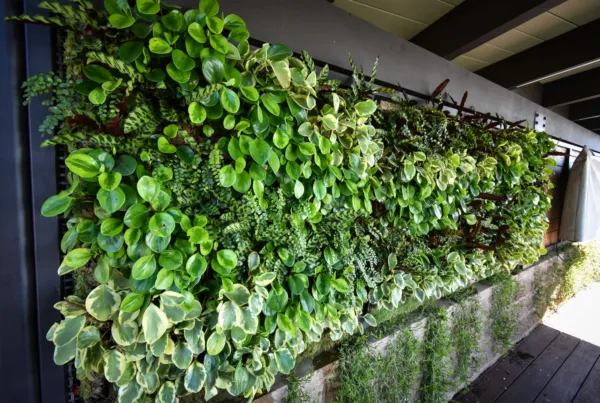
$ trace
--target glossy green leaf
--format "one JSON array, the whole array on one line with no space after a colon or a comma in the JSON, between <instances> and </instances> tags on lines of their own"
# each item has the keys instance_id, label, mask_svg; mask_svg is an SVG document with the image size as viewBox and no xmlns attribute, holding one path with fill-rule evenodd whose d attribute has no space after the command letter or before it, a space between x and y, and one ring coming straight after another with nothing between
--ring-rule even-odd
<instances>
[{"instance_id":1,"label":"glossy green leaf","mask_svg":"<svg viewBox=\"0 0 600 403\"><path fill-rule=\"evenodd\" d=\"M148 14L157 14L160 10L160 1L148 0L136 0L136 5L138 9L141 13Z\"/></svg>"},{"instance_id":2,"label":"glossy green leaf","mask_svg":"<svg viewBox=\"0 0 600 403\"><path fill-rule=\"evenodd\" d=\"M199 254L194 254L188 258L185 269L187 273L194 278L200 278L207 269L208 264L205 258Z\"/></svg>"},{"instance_id":3,"label":"glossy green leaf","mask_svg":"<svg viewBox=\"0 0 600 403\"><path fill-rule=\"evenodd\" d=\"M42 206L41 211L42 216L47 217L53 217L57 215L61 214L68 210L73 204L75 200L73 197L55 195L47 199Z\"/></svg>"},{"instance_id":4,"label":"glossy green leaf","mask_svg":"<svg viewBox=\"0 0 600 403\"><path fill-rule=\"evenodd\" d=\"M223 80L225 73L224 65L222 61L216 58L211 56L203 60L202 65L202 71L205 78L208 82L212 84L217 83Z\"/></svg>"},{"instance_id":5,"label":"glossy green leaf","mask_svg":"<svg viewBox=\"0 0 600 403\"><path fill-rule=\"evenodd\" d=\"M118 210L122 207L126 200L126 196L122 189L118 187L114 189L109 191L103 188L98 191L97 198L101 207L107 212L110 213L116 212Z\"/></svg>"},{"instance_id":6,"label":"glossy green leaf","mask_svg":"<svg viewBox=\"0 0 600 403\"><path fill-rule=\"evenodd\" d=\"M132 63L142 54L143 48L143 43L139 41L131 41L123 43L119 48L118 53L120 58L128 63Z\"/></svg>"},{"instance_id":7,"label":"glossy green leaf","mask_svg":"<svg viewBox=\"0 0 600 403\"><path fill-rule=\"evenodd\" d=\"M147 176L142 176L137 183L137 190L139 194L144 200L149 202L153 200L158 194L160 190L160 184L154 178Z\"/></svg>"},{"instance_id":8,"label":"glossy green leaf","mask_svg":"<svg viewBox=\"0 0 600 403\"><path fill-rule=\"evenodd\" d=\"M236 93L229 88L223 87L220 93L220 100L221 104L226 111L230 113L237 113L240 107L240 101Z\"/></svg>"},{"instance_id":9,"label":"glossy green leaf","mask_svg":"<svg viewBox=\"0 0 600 403\"><path fill-rule=\"evenodd\" d=\"M227 269L232 269L237 266L238 260L236 253L231 250L225 249L217 252L216 256L219 264Z\"/></svg>"},{"instance_id":10,"label":"glossy green leaf","mask_svg":"<svg viewBox=\"0 0 600 403\"><path fill-rule=\"evenodd\" d=\"M101 84L105 82L114 80L112 75L109 70L101 66L93 64L87 64L83 69L83 74L91 80L97 83Z\"/></svg>"},{"instance_id":11,"label":"glossy green leaf","mask_svg":"<svg viewBox=\"0 0 600 403\"><path fill-rule=\"evenodd\" d=\"M72 153L66 158L65 162L70 171L84 178L92 178L96 176L100 171L100 166L98 162L93 158L88 155L81 153Z\"/></svg>"},{"instance_id":12,"label":"glossy green leaf","mask_svg":"<svg viewBox=\"0 0 600 403\"><path fill-rule=\"evenodd\" d=\"M115 189L121 183L122 175L118 172L104 172L99 175L98 181L101 187L107 191L111 191Z\"/></svg>"},{"instance_id":13,"label":"glossy green leaf","mask_svg":"<svg viewBox=\"0 0 600 403\"><path fill-rule=\"evenodd\" d=\"M171 53L172 49L169 43L163 39L161 38L151 38L149 42L149 47L150 51L156 54L167 54Z\"/></svg>"},{"instance_id":14,"label":"glossy green leaf","mask_svg":"<svg viewBox=\"0 0 600 403\"><path fill-rule=\"evenodd\" d=\"M293 55L292 51L286 46L281 44L271 44L267 52L267 56L270 60L275 61L281 61L287 59Z\"/></svg>"},{"instance_id":15,"label":"glossy green leaf","mask_svg":"<svg viewBox=\"0 0 600 403\"><path fill-rule=\"evenodd\" d=\"M269 144L265 141L259 138L252 140L249 146L249 151L251 156L256 163L260 165L264 165L267 161L269 157L270 149Z\"/></svg>"},{"instance_id":16,"label":"glossy green leaf","mask_svg":"<svg viewBox=\"0 0 600 403\"><path fill-rule=\"evenodd\" d=\"M109 21L112 26L118 29L122 29L127 28L131 26L136 22L135 18L121 14L113 14L109 16Z\"/></svg>"},{"instance_id":17,"label":"glossy green leaf","mask_svg":"<svg viewBox=\"0 0 600 403\"><path fill-rule=\"evenodd\" d=\"M196 65L194 60L182 51L178 49L174 49L172 53L173 62L176 68L182 71L188 71L193 69Z\"/></svg>"},{"instance_id":18,"label":"glossy green leaf","mask_svg":"<svg viewBox=\"0 0 600 403\"><path fill-rule=\"evenodd\" d=\"M192 22L188 27L188 32L191 37L196 41L199 43L204 43L207 41L207 37L202 26L198 23L196 22Z\"/></svg>"},{"instance_id":19,"label":"glossy green leaf","mask_svg":"<svg viewBox=\"0 0 600 403\"><path fill-rule=\"evenodd\" d=\"M132 276L134 279L141 280L148 278L156 271L156 261L155 256L152 254L140 258L133 264L132 271Z\"/></svg>"}]
</instances>

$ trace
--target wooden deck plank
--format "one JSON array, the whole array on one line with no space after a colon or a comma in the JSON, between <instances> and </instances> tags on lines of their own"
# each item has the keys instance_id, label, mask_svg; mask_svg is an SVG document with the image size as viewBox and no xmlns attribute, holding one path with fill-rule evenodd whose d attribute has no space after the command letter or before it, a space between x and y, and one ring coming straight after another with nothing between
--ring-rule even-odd
<instances>
[{"instance_id":1,"label":"wooden deck plank","mask_svg":"<svg viewBox=\"0 0 600 403\"><path fill-rule=\"evenodd\" d=\"M584 382L600 355L600 347L581 340L575 349L545 387L535 400L535 403L570 403L573 399ZM600 400L600 389L595 397Z\"/></svg>"},{"instance_id":2,"label":"wooden deck plank","mask_svg":"<svg viewBox=\"0 0 600 403\"><path fill-rule=\"evenodd\" d=\"M591 371L588 375L583 384L581 388L575 397L572 403L596 403L600 402L600 359L598 359L595 364Z\"/></svg>"},{"instance_id":3,"label":"wooden deck plank","mask_svg":"<svg viewBox=\"0 0 600 403\"><path fill-rule=\"evenodd\" d=\"M560 333L558 330L542 325L531 331L531 334L518 344L516 348L483 373L468 391L459 392L452 401L464 403L492 402L500 396L510 384L514 382L518 377L546 348Z\"/></svg>"},{"instance_id":4,"label":"wooden deck plank","mask_svg":"<svg viewBox=\"0 0 600 403\"><path fill-rule=\"evenodd\" d=\"M498 403L529 403L534 401L539 394L577 346L580 340L562 332L520 375L496 401Z\"/></svg>"}]
</instances>

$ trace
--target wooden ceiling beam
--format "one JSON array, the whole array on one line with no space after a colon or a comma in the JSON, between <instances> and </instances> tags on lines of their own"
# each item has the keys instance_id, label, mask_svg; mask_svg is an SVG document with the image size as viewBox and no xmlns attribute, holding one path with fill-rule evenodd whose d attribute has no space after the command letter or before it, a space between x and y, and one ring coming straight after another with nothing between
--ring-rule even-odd
<instances>
[{"instance_id":1,"label":"wooden ceiling beam","mask_svg":"<svg viewBox=\"0 0 600 403\"><path fill-rule=\"evenodd\" d=\"M436 21L413 38L411 42L449 60L453 59L479 46L564 2L566 0L466 0Z\"/></svg>"},{"instance_id":2,"label":"wooden ceiling beam","mask_svg":"<svg viewBox=\"0 0 600 403\"><path fill-rule=\"evenodd\" d=\"M600 59L600 47L597 42L600 37L600 19L582 26L509 57L477 71L478 74L487 79L509 89L535 82L575 67Z\"/></svg>"},{"instance_id":3,"label":"wooden ceiling beam","mask_svg":"<svg viewBox=\"0 0 600 403\"><path fill-rule=\"evenodd\" d=\"M546 107L557 106L571 104L589 100L600 97L600 68L596 68L591 70L586 71L554 81L544 84L543 91L542 105Z\"/></svg>"},{"instance_id":4,"label":"wooden ceiling beam","mask_svg":"<svg viewBox=\"0 0 600 403\"><path fill-rule=\"evenodd\" d=\"M581 102L570 105L570 119L574 121L578 121L592 118L596 117L600 117L600 98Z\"/></svg>"},{"instance_id":5,"label":"wooden ceiling beam","mask_svg":"<svg viewBox=\"0 0 600 403\"><path fill-rule=\"evenodd\" d=\"M592 119L588 119L577 122L579 125L585 128L593 131L597 131L600 130L600 118L590 118Z\"/></svg>"}]
</instances>

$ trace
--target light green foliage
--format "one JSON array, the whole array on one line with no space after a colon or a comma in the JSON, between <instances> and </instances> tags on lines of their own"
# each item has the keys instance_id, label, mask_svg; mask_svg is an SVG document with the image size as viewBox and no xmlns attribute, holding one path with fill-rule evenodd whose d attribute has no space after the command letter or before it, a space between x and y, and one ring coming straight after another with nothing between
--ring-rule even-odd
<instances>
[{"instance_id":1,"label":"light green foliage","mask_svg":"<svg viewBox=\"0 0 600 403\"><path fill-rule=\"evenodd\" d=\"M423 377L421 383L421 401L428 403L437 403L446 402L446 393L448 393L453 383L450 376L451 372L450 354L452 350L451 330L448 323L448 311L444 308L438 308L428 319L427 328L424 341Z\"/></svg>"},{"instance_id":2,"label":"light green foliage","mask_svg":"<svg viewBox=\"0 0 600 403\"><path fill-rule=\"evenodd\" d=\"M491 279L492 283L495 284L492 296L492 305L490 315L491 327L495 350L502 353L506 352L513 345L513 338L517 329L517 318L518 308L517 297L520 287L518 281L509 274L505 273L500 273Z\"/></svg>"},{"instance_id":3,"label":"light green foliage","mask_svg":"<svg viewBox=\"0 0 600 403\"><path fill-rule=\"evenodd\" d=\"M569 244L559 250L564 258L542 273L536 271L535 283L536 289L536 311L539 317L543 317L547 310L555 310L563 303L592 282L600 282L600 242L593 241L584 243Z\"/></svg>"},{"instance_id":4,"label":"light green foliage","mask_svg":"<svg viewBox=\"0 0 600 403\"><path fill-rule=\"evenodd\" d=\"M454 366L454 374L456 379L459 384L467 384L472 370L478 367L480 360L480 342L483 323L481 316L481 307L477 296L463 298L456 306L452 316L452 338L456 355L456 362Z\"/></svg>"},{"instance_id":5,"label":"light green foliage","mask_svg":"<svg viewBox=\"0 0 600 403\"><path fill-rule=\"evenodd\" d=\"M394 98L395 108L381 108L373 95L391 90L373 88L376 64L368 82L351 60L354 83L348 90L327 77L327 66L318 74L308 53L297 59L286 45L276 44L250 49L246 25L238 15L221 15L216 0L201 0L197 9L184 10L153 0L137 0L133 8L127 2L107 0L97 13L86 1L67 6L43 3L56 17L18 17L69 29L64 45L66 78L62 81L53 75L33 77L26 83L26 101L41 93L51 93L49 119L41 130L56 134L43 145L67 145L70 188L47 200L42 209L43 216L66 215L68 230L60 243L64 253L73 252L58 269L60 275L70 272L92 274L94 282L79 288L82 294L56 305L66 318L85 317L86 325L98 328L103 340L91 346L70 341L57 347L57 364L75 359L79 377L91 379L102 372L118 389L119 401L128 402L142 397L160 402L200 390L206 400L223 391L249 399L270 389L278 373L290 374L302 352L325 337L334 342L363 332L363 320L372 324L462 288L471 282L537 259L546 222L549 151L554 147L547 135L522 128L490 129L487 117L448 116L435 107L425 107ZM375 310L372 317L364 310L367 304Z\"/></svg>"},{"instance_id":6,"label":"light green foliage","mask_svg":"<svg viewBox=\"0 0 600 403\"><path fill-rule=\"evenodd\" d=\"M308 380L309 379L300 379L294 374L290 374L287 378L287 394L285 398L285 403L311 403L312 400L306 391L304 391L303 387Z\"/></svg>"},{"instance_id":7,"label":"light green foliage","mask_svg":"<svg viewBox=\"0 0 600 403\"><path fill-rule=\"evenodd\" d=\"M397 336L396 340L386 347L385 354L379 358L379 367L378 371L379 377L377 383L382 402L387 403L395 403L410 402L419 377L421 367L422 355L421 342L415 338L413 331L410 327L405 327Z\"/></svg>"},{"instance_id":8,"label":"light green foliage","mask_svg":"<svg viewBox=\"0 0 600 403\"><path fill-rule=\"evenodd\" d=\"M357 402L374 403L379 402L376 383L377 379L382 374L378 373L379 367L377 358L367 342L367 338L363 336L355 340L345 343L340 350L340 358L336 372L337 379L336 390L336 402L343 403Z\"/></svg>"}]
</instances>

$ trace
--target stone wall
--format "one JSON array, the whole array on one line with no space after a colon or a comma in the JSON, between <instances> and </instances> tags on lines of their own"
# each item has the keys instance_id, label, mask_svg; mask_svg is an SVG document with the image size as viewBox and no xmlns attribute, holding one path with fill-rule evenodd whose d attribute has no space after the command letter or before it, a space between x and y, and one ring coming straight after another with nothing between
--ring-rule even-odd
<instances>
[{"instance_id":1,"label":"stone wall","mask_svg":"<svg viewBox=\"0 0 600 403\"><path fill-rule=\"evenodd\" d=\"M513 342L517 342L529 334L541 322L536 312L536 301L535 292L537 279L543 279L548 270L561 261L557 255L553 253L533 265L527 267L522 271L513 276L519 284L520 288L515 302L517 314L517 328ZM322 403L331 402L335 397L335 391L330 381L335 377L335 369L337 364L336 355L324 353L314 358L308 358L299 363L295 371L296 375L302 380L302 388L310 398L312 403ZM480 341L480 366L471 372L469 383L474 380L484 371L499 359L503 355L494 350L493 338L489 322L494 286L483 282L475 284L478 299L481 306L480 312L484 321ZM283 403L287 394L287 387L281 378L275 385L270 393L257 399L254 403ZM397 338L401 328L391 334L381 339L371 341L372 350L384 355L387 347ZM419 341L423 340L427 324L427 317L420 317L412 321L411 327L415 336ZM459 304L449 300L442 299L437 303L447 307L451 322L453 312ZM466 385L459 385L456 389L448 393L448 401ZM413 401L417 401L419 384L414 387Z\"/></svg>"}]
</instances>

